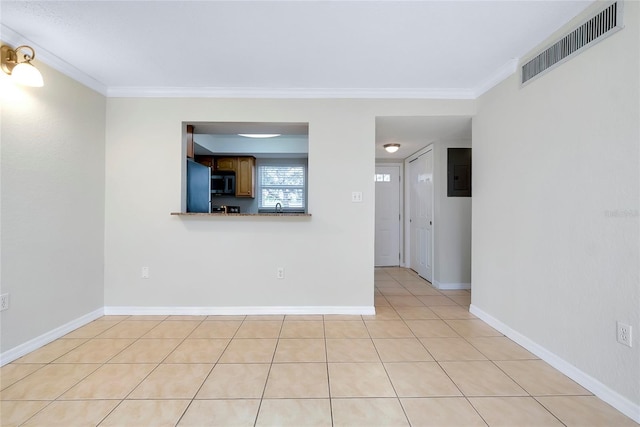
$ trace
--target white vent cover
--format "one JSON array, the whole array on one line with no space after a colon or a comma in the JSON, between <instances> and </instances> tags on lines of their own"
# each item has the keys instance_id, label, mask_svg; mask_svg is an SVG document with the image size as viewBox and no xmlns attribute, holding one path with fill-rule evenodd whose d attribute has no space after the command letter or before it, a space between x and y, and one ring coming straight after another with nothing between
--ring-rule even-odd
<instances>
[{"instance_id":1,"label":"white vent cover","mask_svg":"<svg viewBox=\"0 0 640 427\"><path fill-rule=\"evenodd\" d=\"M622 28L622 4L615 2L591 18L527 62L521 67L521 85L556 67L566 60L599 41L616 32Z\"/></svg>"}]
</instances>

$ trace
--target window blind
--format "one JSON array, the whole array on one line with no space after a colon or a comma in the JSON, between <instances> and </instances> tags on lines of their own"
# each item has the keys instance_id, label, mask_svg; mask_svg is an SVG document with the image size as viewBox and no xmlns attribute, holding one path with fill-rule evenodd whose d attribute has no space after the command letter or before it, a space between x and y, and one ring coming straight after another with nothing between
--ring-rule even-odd
<instances>
[{"instance_id":1,"label":"window blind","mask_svg":"<svg viewBox=\"0 0 640 427\"><path fill-rule=\"evenodd\" d=\"M267 164L258 166L258 187L259 209L275 209L277 203L281 204L283 210L289 210L304 211L306 206L305 176L306 176L305 166L300 164L288 165L280 165Z\"/></svg>"}]
</instances>

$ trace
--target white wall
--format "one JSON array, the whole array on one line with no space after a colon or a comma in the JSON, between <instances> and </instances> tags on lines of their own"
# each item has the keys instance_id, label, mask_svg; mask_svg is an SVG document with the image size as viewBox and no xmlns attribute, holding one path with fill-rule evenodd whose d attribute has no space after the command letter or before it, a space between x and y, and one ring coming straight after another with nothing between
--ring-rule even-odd
<instances>
[{"instance_id":1,"label":"white wall","mask_svg":"<svg viewBox=\"0 0 640 427\"><path fill-rule=\"evenodd\" d=\"M447 197L447 148L454 148L471 147L471 141L438 141L434 143L434 255L434 285L439 288L469 288L471 284L471 213L472 197Z\"/></svg>"},{"instance_id":2,"label":"white wall","mask_svg":"<svg viewBox=\"0 0 640 427\"><path fill-rule=\"evenodd\" d=\"M105 98L42 64L37 63L45 81L44 88L27 88L14 85L4 73L0 73L1 133L1 293L10 293L10 308L0 314L1 324L0 352L5 352L78 318L103 307L104 213L104 166Z\"/></svg>"},{"instance_id":3,"label":"white wall","mask_svg":"<svg viewBox=\"0 0 640 427\"><path fill-rule=\"evenodd\" d=\"M375 117L382 115L473 115L475 101L409 100L329 100L107 99L105 304L111 307L373 307L374 209ZM309 210L312 218L188 218L168 215L181 209L181 180L183 152L181 144L181 125L183 121L309 122ZM350 201L352 191L363 191L364 202L355 204ZM278 281L275 277L278 266L286 267L286 278ZM139 278L142 265L150 268L150 279Z\"/></svg>"},{"instance_id":4,"label":"white wall","mask_svg":"<svg viewBox=\"0 0 640 427\"><path fill-rule=\"evenodd\" d=\"M639 191L640 94L639 89L639 2L625 2L625 28L523 88L519 87L516 74L479 99L478 113L473 122L473 233L472 254L473 306L506 325L598 381L632 407L640 404L640 362ZM616 320L631 324L634 331L634 348L628 348L616 342Z\"/></svg>"}]
</instances>

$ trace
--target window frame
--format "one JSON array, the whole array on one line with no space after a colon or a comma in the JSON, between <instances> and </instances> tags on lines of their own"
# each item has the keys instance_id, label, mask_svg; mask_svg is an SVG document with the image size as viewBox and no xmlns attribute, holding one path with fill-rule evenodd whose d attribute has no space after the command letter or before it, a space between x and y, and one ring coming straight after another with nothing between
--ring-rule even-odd
<instances>
[{"instance_id":1,"label":"window frame","mask_svg":"<svg viewBox=\"0 0 640 427\"><path fill-rule=\"evenodd\" d=\"M304 200L303 208L282 207L282 212L291 213L307 213L308 205L308 158L258 158L256 161L256 195L258 199L257 203L258 213L271 213L275 212L275 208L262 206L262 189L263 187L261 177L262 176L261 169L264 166L279 167L293 167L302 166L304 173L304 184L303 188Z\"/></svg>"}]
</instances>

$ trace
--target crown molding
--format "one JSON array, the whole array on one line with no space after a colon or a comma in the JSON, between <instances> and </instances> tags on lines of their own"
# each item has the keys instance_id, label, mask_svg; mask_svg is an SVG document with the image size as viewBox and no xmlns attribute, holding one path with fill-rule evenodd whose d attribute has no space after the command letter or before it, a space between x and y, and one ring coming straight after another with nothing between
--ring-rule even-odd
<instances>
[{"instance_id":1,"label":"crown molding","mask_svg":"<svg viewBox=\"0 0 640 427\"><path fill-rule=\"evenodd\" d=\"M4 43L8 43L14 47L25 44L30 46L35 49L37 61L41 62L62 73L74 80L103 95L107 95L107 86L78 69L36 43L28 39L5 25L0 24L0 38Z\"/></svg>"},{"instance_id":2,"label":"crown molding","mask_svg":"<svg viewBox=\"0 0 640 427\"><path fill-rule=\"evenodd\" d=\"M473 98L476 99L506 79L513 74L516 70L519 62L519 58L513 58L506 63L495 71L490 77L486 79L479 85L473 90Z\"/></svg>"},{"instance_id":3,"label":"crown molding","mask_svg":"<svg viewBox=\"0 0 640 427\"><path fill-rule=\"evenodd\" d=\"M518 59L514 58L501 67L491 76L475 88L275 88L241 87L232 88L214 87L109 87L80 70L39 45L21 35L7 26L0 24L0 40L14 46L27 44L36 50L37 60L44 63L80 83L101 94L111 98L266 98L289 99L429 99L474 100L514 73L517 69Z\"/></svg>"},{"instance_id":4,"label":"crown molding","mask_svg":"<svg viewBox=\"0 0 640 427\"><path fill-rule=\"evenodd\" d=\"M152 98L156 97L169 98L299 98L345 98L368 99L474 99L474 91L467 89L438 89L420 88L416 89L376 88L262 88L239 87L235 88L212 87L110 87L107 91L107 97L133 97Z\"/></svg>"}]
</instances>

